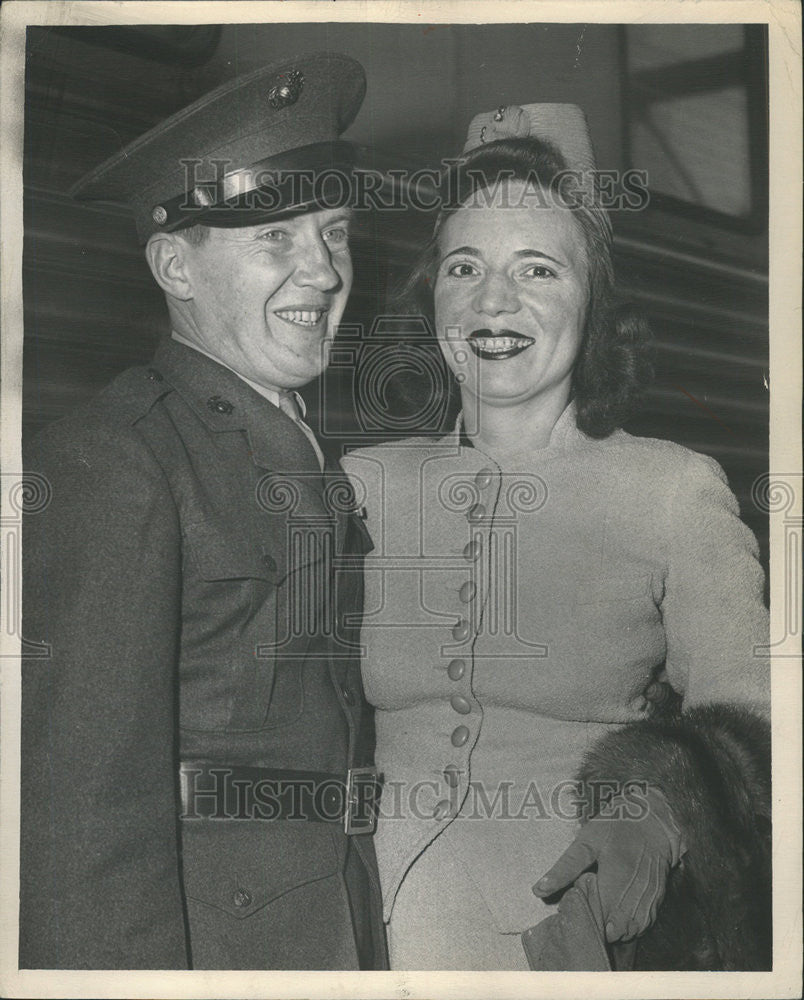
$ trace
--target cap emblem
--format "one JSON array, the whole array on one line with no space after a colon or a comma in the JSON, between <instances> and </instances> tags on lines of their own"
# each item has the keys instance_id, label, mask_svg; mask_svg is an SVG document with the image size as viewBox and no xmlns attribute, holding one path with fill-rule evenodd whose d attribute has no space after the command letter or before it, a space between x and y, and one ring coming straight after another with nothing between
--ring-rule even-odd
<instances>
[{"instance_id":1,"label":"cap emblem","mask_svg":"<svg viewBox=\"0 0 804 1000\"><path fill-rule=\"evenodd\" d=\"M297 102L304 84L304 76L299 70L293 70L279 76L277 83L268 91L268 101L275 110L291 106Z\"/></svg>"}]
</instances>

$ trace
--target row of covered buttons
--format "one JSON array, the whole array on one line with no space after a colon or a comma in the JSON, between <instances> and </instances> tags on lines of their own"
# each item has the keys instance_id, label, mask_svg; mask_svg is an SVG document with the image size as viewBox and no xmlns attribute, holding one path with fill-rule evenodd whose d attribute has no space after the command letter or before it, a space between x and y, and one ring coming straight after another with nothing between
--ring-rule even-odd
<instances>
[{"instance_id":1,"label":"row of covered buttons","mask_svg":"<svg viewBox=\"0 0 804 1000\"><path fill-rule=\"evenodd\" d=\"M452 632L453 638L458 642L462 642L469 638L471 628L469 620L462 617L453 627ZM470 579L462 584L458 593L459 600L465 604L470 604L475 598L477 594L476 584ZM470 524L479 524L486 516L486 507L479 501L467 510L466 517ZM478 559L482 551L482 547L479 539L473 539L463 548L463 557L472 563ZM493 470L483 467L475 476L475 483L479 490L484 490L492 483L494 475Z\"/></svg>"},{"instance_id":2,"label":"row of covered buttons","mask_svg":"<svg viewBox=\"0 0 804 1000\"><path fill-rule=\"evenodd\" d=\"M483 468L475 475L475 483L479 490L485 490L492 483L494 475L493 470L487 468ZM470 523L475 524L481 522L486 515L486 506L479 501L471 507L467 512L467 518Z\"/></svg>"},{"instance_id":3,"label":"row of covered buttons","mask_svg":"<svg viewBox=\"0 0 804 1000\"><path fill-rule=\"evenodd\" d=\"M453 658L448 665L447 674L451 681L458 682L466 676L466 661L461 658ZM450 698L451 708L460 715L469 715L472 709L471 702L463 694L455 693ZM471 579L464 582L459 589L458 596L461 603L469 604L477 597L477 588L475 582ZM482 546L479 537L469 541L463 549L463 557L470 562L474 562L481 556ZM471 733L467 725L461 724L454 729L451 735L451 744L457 748L464 747ZM452 629L453 638L461 643L469 637L471 626L469 620L461 618ZM450 788L456 788L460 780L460 770L455 764L449 764L444 768L443 775ZM470 524L479 524L486 515L486 507L481 503L476 503L467 512L466 517ZM475 475L475 482L479 489L486 489L493 480L493 470L484 467ZM446 818L451 813L451 803L447 800L442 800L435 807L434 816L438 821Z\"/></svg>"}]
</instances>

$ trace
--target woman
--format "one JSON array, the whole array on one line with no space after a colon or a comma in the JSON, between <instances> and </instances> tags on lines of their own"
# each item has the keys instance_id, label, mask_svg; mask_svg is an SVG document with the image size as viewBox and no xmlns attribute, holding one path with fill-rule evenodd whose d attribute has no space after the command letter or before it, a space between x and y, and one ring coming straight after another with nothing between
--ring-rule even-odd
<instances>
[{"instance_id":1,"label":"woman","mask_svg":"<svg viewBox=\"0 0 804 1000\"><path fill-rule=\"evenodd\" d=\"M623 724L647 718L654 693L671 690L688 707L716 701L742 702L760 714L768 710L767 663L753 655L768 640L757 551L717 462L665 441L634 438L618 428L635 396L641 368L640 325L613 312L610 226L585 173L593 162L581 112L567 105L500 109L475 120L470 131L477 144L444 185L453 195L411 285L431 290L438 345L461 393L462 413L455 428L441 439L416 438L352 453L346 460L375 548L366 561L366 607L363 632L365 693L376 708L377 764L385 779L376 840L393 968L412 969L527 969L520 934L553 913L554 896L596 862L591 907L608 942L633 941L655 921L668 873L678 868L693 832L684 829L669 780L650 782L630 808L618 785L607 816L598 815L578 832L577 791L571 780L592 750ZM643 777L618 768L616 780ZM586 778L601 777L587 761Z\"/></svg>"}]
</instances>

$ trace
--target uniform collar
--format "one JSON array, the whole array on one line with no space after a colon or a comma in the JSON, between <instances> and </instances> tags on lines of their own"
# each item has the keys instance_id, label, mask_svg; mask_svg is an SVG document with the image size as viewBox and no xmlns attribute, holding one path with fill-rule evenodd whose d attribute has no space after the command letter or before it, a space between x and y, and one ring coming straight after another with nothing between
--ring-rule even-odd
<instances>
[{"instance_id":1,"label":"uniform collar","mask_svg":"<svg viewBox=\"0 0 804 1000\"><path fill-rule=\"evenodd\" d=\"M280 397L284 391L277 388L264 386L235 371L199 346L186 339L176 331L172 329L170 338L202 354L236 374L243 381L255 391L276 406L280 407ZM306 416L307 408L303 397L294 390L286 390L287 394L294 397L303 420Z\"/></svg>"},{"instance_id":2,"label":"uniform collar","mask_svg":"<svg viewBox=\"0 0 804 1000\"><path fill-rule=\"evenodd\" d=\"M216 433L247 431L254 463L266 469L276 468L291 474L321 476L318 459L309 441L292 419L233 371L206 354L169 336L160 342L154 356L154 367L184 400L209 430Z\"/></svg>"}]
</instances>

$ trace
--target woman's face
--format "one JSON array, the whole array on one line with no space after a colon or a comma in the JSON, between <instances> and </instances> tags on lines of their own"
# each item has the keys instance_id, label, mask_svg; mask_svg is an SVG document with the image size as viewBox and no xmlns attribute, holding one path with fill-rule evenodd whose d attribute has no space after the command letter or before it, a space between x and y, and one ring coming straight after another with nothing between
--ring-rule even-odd
<instances>
[{"instance_id":1,"label":"woman's face","mask_svg":"<svg viewBox=\"0 0 804 1000\"><path fill-rule=\"evenodd\" d=\"M435 324L441 348L462 389L490 404L510 405L538 398L550 399L560 411L569 399L572 372L581 345L588 300L588 266L582 234L570 211L554 204L542 192L519 181L507 181L491 196L489 189L479 193L444 221L439 234L439 251L435 287Z\"/></svg>"}]
</instances>

